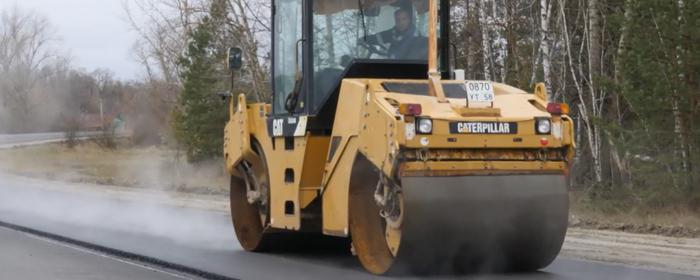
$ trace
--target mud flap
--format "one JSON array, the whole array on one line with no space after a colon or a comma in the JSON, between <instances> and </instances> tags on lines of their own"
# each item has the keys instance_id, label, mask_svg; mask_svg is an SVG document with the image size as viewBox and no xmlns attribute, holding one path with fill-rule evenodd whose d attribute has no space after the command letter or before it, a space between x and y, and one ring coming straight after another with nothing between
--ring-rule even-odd
<instances>
[{"instance_id":1,"label":"mud flap","mask_svg":"<svg viewBox=\"0 0 700 280\"><path fill-rule=\"evenodd\" d=\"M561 175L499 175L495 176L421 177L401 177L405 208L401 242L397 257L390 270L390 274L419 273L441 274L507 271L527 271L540 269L550 264L560 251L567 230L568 218L568 198L565 177Z\"/></svg>"}]
</instances>

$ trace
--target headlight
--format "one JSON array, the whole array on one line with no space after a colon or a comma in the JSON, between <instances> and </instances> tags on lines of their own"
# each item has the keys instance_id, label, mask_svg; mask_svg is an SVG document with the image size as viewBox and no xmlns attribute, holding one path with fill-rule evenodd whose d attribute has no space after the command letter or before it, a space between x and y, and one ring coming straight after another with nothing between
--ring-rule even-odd
<instances>
[{"instance_id":1,"label":"headlight","mask_svg":"<svg viewBox=\"0 0 700 280\"><path fill-rule=\"evenodd\" d=\"M536 122L536 129L538 134L549 134L551 131L551 121L548 119L537 119Z\"/></svg>"},{"instance_id":2,"label":"headlight","mask_svg":"<svg viewBox=\"0 0 700 280\"><path fill-rule=\"evenodd\" d=\"M431 119L422 118L417 120L417 132L420 134L432 134L433 124Z\"/></svg>"}]
</instances>

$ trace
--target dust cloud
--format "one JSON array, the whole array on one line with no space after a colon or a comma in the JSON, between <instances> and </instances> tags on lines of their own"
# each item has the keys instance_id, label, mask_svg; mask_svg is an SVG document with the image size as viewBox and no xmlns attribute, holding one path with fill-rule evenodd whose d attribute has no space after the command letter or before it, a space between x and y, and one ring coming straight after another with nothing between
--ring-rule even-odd
<instances>
[{"instance_id":1,"label":"dust cloud","mask_svg":"<svg viewBox=\"0 0 700 280\"><path fill-rule=\"evenodd\" d=\"M129 234L156 236L187 246L209 249L229 249L236 245L228 214L216 212L145 204L105 198L99 198L72 193L42 190L40 184L65 184L57 182L49 182L5 175L0 175L0 220L51 232L52 228L41 228L55 223L69 228L75 233L103 230ZM19 217L23 217L21 221L13 221Z\"/></svg>"},{"instance_id":2,"label":"dust cloud","mask_svg":"<svg viewBox=\"0 0 700 280\"><path fill-rule=\"evenodd\" d=\"M223 168L220 162L214 161L196 165L177 158L174 152L165 148L129 148L113 150L104 149L89 140L71 150L62 145L40 146L0 151L0 221L17 224L31 228L72 237L87 233L105 231L123 233L132 236L153 236L185 246L214 250L232 250L238 246L228 213L220 211L200 210L192 208L165 205L183 205L175 197L195 197L197 206L208 204L207 198L216 198L217 210L223 207L227 191ZM150 195L146 200L139 197L144 193ZM64 230L53 228L57 224Z\"/></svg>"},{"instance_id":3,"label":"dust cloud","mask_svg":"<svg viewBox=\"0 0 700 280\"><path fill-rule=\"evenodd\" d=\"M67 70L55 84L37 85L31 95L32 112L40 112L27 119L10 108L12 104L3 101L10 95L3 85L10 80L0 78L0 140L13 134L40 132L68 132L67 123L78 122L77 130L88 130L89 119L99 116L100 102L104 102L105 115L121 114L131 137L128 144L119 143L117 149L105 149L99 139L84 142L72 149L57 145L0 151L0 221L8 222L17 217L31 217L31 220L20 220L15 223L35 228L31 223L48 220L66 225L76 231L99 229L128 233L156 236L186 245L213 249L237 246L229 218L223 214L92 197L78 193L67 193L75 183L89 183L99 192L101 187L114 186L165 193L176 192L225 195L226 186L222 176L224 172L220 162L193 165L178 157L168 148L161 148L167 133L169 107L162 104L168 100L162 97L173 90L156 86L122 82L90 73ZM97 93L98 89L105 89L103 101ZM53 191L46 190L43 185L52 185ZM51 232L52 228L42 229Z\"/></svg>"},{"instance_id":4,"label":"dust cloud","mask_svg":"<svg viewBox=\"0 0 700 280\"><path fill-rule=\"evenodd\" d=\"M76 181L103 185L117 185L144 188L153 191L181 191L211 193L214 188L221 196L226 189L221 163L209 163L195 166L173 157L159 148L145 148L125 152L118 149L100 153L101 146L85 151L79 147L74 150L54 149L0 151L0 220L9 222L21 217L27 217L14 222L31 227L47 227L41 221L46 220L64 225L75 231L98 229L160 237L191 246L210 248L230 248L236 244L228 215L222 213L131 202L67 191ZM88 71L74 67L70 58L56 42L54 28L45 16L32 11L16 7L0 10L0 45L11 48L4 50L16 58L35 57L23 54L35 53L37 58L18 62L5 56L0 57L0 132L0 139L14 137L6 134L44 133L49 132L66 133L102 129L115 126L116 119L123 123L131 136L131 143L137 146L160 145L167 141L170 113L180 88L168 83L155 81L120 81L107 69L96 69ZM15 28L15 36L6 36L8 28ZM44 45L25 44L34 41L51 42ZM109 157L119 155L119 161ZM53 185L48 191L44 185Z\"/></svg>"}]
</instances>

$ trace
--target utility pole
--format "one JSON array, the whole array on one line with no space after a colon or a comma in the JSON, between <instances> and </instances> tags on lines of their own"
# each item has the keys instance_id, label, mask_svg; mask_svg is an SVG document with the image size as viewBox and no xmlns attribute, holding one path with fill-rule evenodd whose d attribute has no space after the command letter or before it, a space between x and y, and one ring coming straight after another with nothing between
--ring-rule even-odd
<instances>
[{"instance_id":1,"label":"utility pole","mask_svg":"<svg viewBox=\"0 0 700 280\"><path fill-rule=\"evenodd\" d=\"M104 117L103 106L103 102L102 93L100 92L98 92L99 107L100 113L100 127L104 132Z\"/></svg>"}]
</instances>

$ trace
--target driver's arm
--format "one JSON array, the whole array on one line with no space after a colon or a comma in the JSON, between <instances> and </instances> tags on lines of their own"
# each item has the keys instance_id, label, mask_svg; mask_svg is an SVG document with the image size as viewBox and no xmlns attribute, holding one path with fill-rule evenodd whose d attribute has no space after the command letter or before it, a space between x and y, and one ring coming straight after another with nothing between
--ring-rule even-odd
<instances>
[{"instance_id":1,"label":"driver's arm","mask_svg":"<svg viewBox=\"0 0 700 280\"><path fill-rule=\"evenodd\" d=\"M391 43L392 39L392 29L390 29L376 34L368 35L360 39L367 43L371 45L385 45Z\"/></svg>"}]
</instances>

